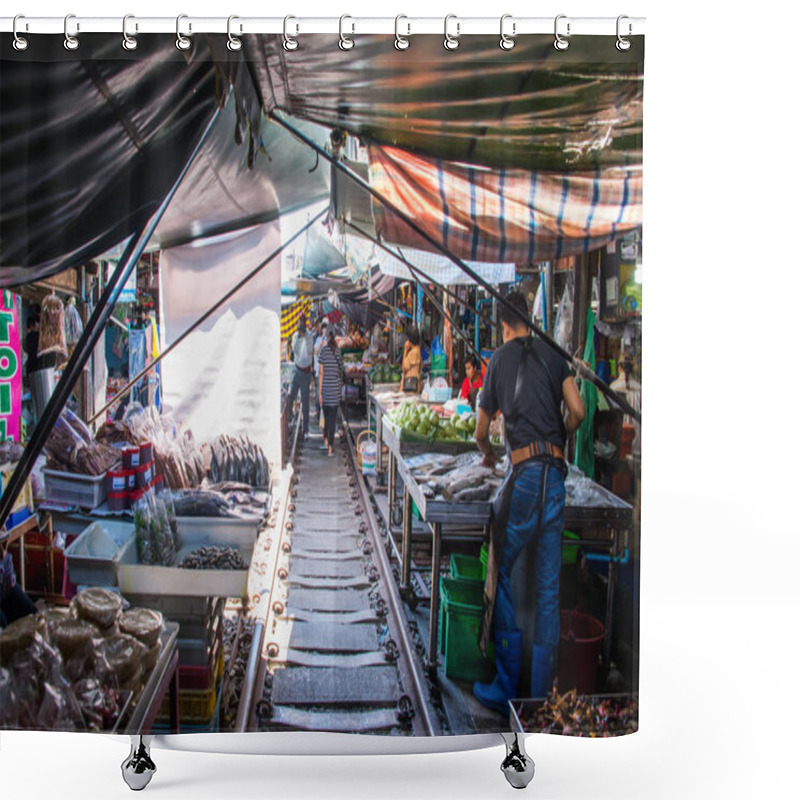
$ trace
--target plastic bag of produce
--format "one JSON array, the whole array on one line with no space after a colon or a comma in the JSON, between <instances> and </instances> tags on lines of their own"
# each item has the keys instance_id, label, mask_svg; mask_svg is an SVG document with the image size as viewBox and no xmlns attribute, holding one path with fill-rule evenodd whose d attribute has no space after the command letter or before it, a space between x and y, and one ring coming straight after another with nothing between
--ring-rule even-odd
<instances>
[{"instance_id":1,"label":"plastic bag of produce","mask_svg":"<svg viewBox=\"0 0 800 800\"><path fill-rule=\"evenodd\" d=\"M46 297L42 303L41 310L38 351L38 357L50 353L57 353L65 357L67 353L65 323L63 302L53 293Z\"/></svg>"},{"instance_id":2,"label":"plastic bag of produce","mask_svg":"<svg viewBox=\"0 0 800 800\"><path fill-rule=\"evenodd\" d=\"M134 525L139 563L147 565L151 565L157 562L155 543L152 538L152 527L151 520L152 514L149 503L143 495L138 495L134 501L133 508Z\"/></svg>"},{"instance_id":3,"label":"plastic bag of produce","mask_svg":"<svg viewBox=\"0 0 800 800\"><path fill-rule=\"evenodd\" d=\"M0 667L0 729L13 729L18 727L18 702L14 678L10 669Z\"/></svg>"},{"instance_id":4,"label":"plastic bag of produce","mask_svg":"<svg viewBox=\"0 0 800 800\"><path fill-rule=\"evenodd\" d=\"M156 496L163 504L165 508L170 532L172 536L174 551L177 553L182 546L182 542L179 531L177 522L175 506L172 493L167 487L156 489Z\"/></svg>"},{"instance_id":5,"label":"plastic bag of produce","mask_svg":"<svg viewBox=\"0 0 800 800\"><path fill-rule=\"evenodd\" d=\"M51 431L45 444L45 450L49 458L61 467L69 468L76 463L78 451L86 446L86 443L63 416L58 417Z\"/></svg>"},{"instance_id":6,"label":"plastic bag of produce","mask_svg":"<svg viewBox=\"0 0 800 800\"><path fill-rule=\"evenodd\" d=\"M152 492L148 492L152 505L151 523L152 527L152 539L154 543L157 562L165 566L171 566L175 559L175 547L173 535L169 523L167 510L164 503L159 499L155 498Z\"/></svg>"},{"instance_id":7,"label":"plastic bag of produce","mask_svg":"<svg viewBox=\"0 0 800 800\"><path fill-rule=\"evenodd\" d=\"M81 619L94 623L102 634L117 623L121 611L122 601L120 595L109 590L97 587L93 587L79 592L73 600L77 616Z\"/></svg>"},{"instance_id":8,"label":"plastic bag of produce","mask_svg":"<svg viewBox=\"0 0 800 800\"><path fill-rule=\"evenodd\" d=\"M81 710L88 729L95 731L110 730L118 720L120 712L120 696L116 688L106 685L96 678L92 677L77 681L73 685L73 691Z\"/></svg>"},{"instance_id":9,"label":"plastic bag of produce","mask_svg":"<svg viewBox=\"0 0 800 800\"><path fill-rule=\"evenodd\" d=\"M120 632L134 637L147 647L152 648L158 643L163 627L163 617L161 613L155 610L146 608L133 608L123 613L120 622Z\"/></svg>"},{"instance_id":10,"label":"plastic bag of produce","mask_svg":"<svg viewBox=\"0 0 800 800\"><path fill-rule=\"evenodd\" d=\"M80 314L73 301L70 301L65 310L65 337L67 346L72 347L77 343L83 332L83 323Z\"/></svg>"}]
</instances>

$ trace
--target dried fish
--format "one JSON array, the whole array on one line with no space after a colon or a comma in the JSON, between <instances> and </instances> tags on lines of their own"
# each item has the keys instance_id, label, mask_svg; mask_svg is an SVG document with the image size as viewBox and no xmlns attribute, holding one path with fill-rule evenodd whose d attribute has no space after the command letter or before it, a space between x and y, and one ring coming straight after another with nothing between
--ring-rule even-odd
<instances>
[{"instance_id":1,"label":"dried fish","mask_svg":"<svg viewBox=\"0 0 800 800\"><path fill-rule=\"evenodd\" d=\"M189 553L180 565L181 568L188 569L215 570L246 570L248 565L237 550L231 547L204 546Z\"/></svg>"},{"instance_id":2,"label":"dried fish","mask_svg":"<svg viewBox=\"0 0 800 800\"><path fill-rule=\"evenodd\" d=\"M454 470L447 477L447 482L443 491L443 496L448 500L453 498L453 496L465 489L478 487L484 484L493 474L493 470L489 468L480 466L472 466Z\"/></svg>"}]
</instances>

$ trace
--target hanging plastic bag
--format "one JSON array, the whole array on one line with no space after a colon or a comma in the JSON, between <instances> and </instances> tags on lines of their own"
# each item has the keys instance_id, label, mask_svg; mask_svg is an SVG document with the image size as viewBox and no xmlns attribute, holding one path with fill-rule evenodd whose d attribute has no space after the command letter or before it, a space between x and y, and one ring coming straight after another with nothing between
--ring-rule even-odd
<instances>
[{"instance_id":1,"label":"hanging plastic bag","mask_svg":"<svg viewBox=\"0 0 800 800\"><path fill-rule=\"evenodd\" d=\"M573 291L572 282L568 280L557 311L555 323L555 340L562 348L568 351L572 351L573 317Z\"/></svg>"},{"instance_id":2,"label":"hanging plastic bag","mask_svg":"<svg viewBox=\"0 0 800 800\"><path fill-rule=\"evenodd\" d=\"M63 303L57 295L51 294L45 298L42 304L41 311L38 350L38 357L50 353L56 353L66 357L67 351L64 311Z\"/></svg>"},{"instance_id":3,"label":"hanging plastic bag","mask_svg":"<svg viewBox=\"0 0 800 800\"><path fill-rule=\"evenodd\" d=\"M66 343L68 347L72 347L77 343L83 332L83 323L79 312L73 300L67 306L65 310L65 331Z\"/></svg>"}]
</instances>

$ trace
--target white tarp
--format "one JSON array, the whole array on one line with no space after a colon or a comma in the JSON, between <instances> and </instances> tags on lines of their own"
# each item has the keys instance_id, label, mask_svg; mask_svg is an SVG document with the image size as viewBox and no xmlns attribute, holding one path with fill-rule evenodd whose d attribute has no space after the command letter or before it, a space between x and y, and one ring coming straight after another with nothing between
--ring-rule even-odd
<instances>
[{"instance_id":1,"label":"white tarp","mask_svg":"<svg viewBox=\"0 0 800 800\"><path fill-rule=\"evenodd\" d=\"M279 471L281 462L280 421L280 336L281 272L279 256L162 361L163 402L193 433L197 441L210 440L223 433L234 436L246 435L262 447L270 463L271 470ZM215 302L281 244L280 224L276 221L227 236L170 249L163 252L161 263L163 314L163 346L168 346Z\"/></svg>"}]
</instances>

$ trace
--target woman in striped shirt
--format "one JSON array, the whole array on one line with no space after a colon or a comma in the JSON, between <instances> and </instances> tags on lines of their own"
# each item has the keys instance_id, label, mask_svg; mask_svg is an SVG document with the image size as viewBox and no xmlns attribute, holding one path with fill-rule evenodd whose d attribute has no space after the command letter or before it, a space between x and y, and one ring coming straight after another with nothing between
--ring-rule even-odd
<instances>
[{"instance_id":1,"label":"woman in striped shirt","mask_svg":"<svg viewBox=\"0 0 800 800\"><path fill-rule=\"evenodd\" d=\"M327 447L329 456L333 456L333 448L339 404L341 400L343 363L341 353L337 345L333 330L329 327L326 344L321 348L319 355L319 389L324 417L324 440Z\"/></svg>"}]
</instances>

